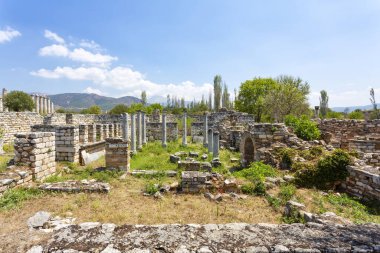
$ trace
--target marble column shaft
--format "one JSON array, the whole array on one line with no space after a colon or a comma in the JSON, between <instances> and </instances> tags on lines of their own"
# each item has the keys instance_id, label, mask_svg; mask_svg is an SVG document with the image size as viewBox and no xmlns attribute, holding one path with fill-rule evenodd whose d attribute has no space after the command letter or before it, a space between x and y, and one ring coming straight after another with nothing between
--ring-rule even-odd
<instances>
[{"instance_id":1,"label":"marble column shaft","mask_svg":"<svg viewBox=\"0 0 380 253\"><path fill-rule=\"evenodd\" d=\"M213 135L213 158L215 158L219 156L219 132L214 132Z\"/></svg>"},{"instance_id":2,"label":"marble column shaft","mask_svg":"<svg viewBox=\"0 0 380 253\"><path fill-rule=\"evenodd\" d=\"M208 147L208 116L206 112L204 118L204 123L203 142L204 147Z\"/></svg>"},{"instance_id":3,"label":"marble column shaft","mask_svg":"<svg viewBox=\"0 0 380 253\"><path fill-rule=\"evenodd\" d=\"M147 142L146 135L146 116L145 112L142 112L142 119L141 117L142 125L142 143L144 146Z\"/></svg>"},{"instance_id":4,"label":"marble column shaft","mask_svg":"<svg viewBox=\"0 0 380 253\"><path fill-rule=\"evenodd\" d=\"M186 147L187 145L187 113L184 113L183 118L183 127L182 142L182 146Z\"/></svg>"},{"instance_id":5,"label":"marble column shaft","mask_svg":"<svg viewBox=\"0 0 380 253\"><path fill-rule=\"evenodd\" d=\"M213 152L213 130L210 128L208 131L207 135L208 141L208 152L211 153Z\"/></svg>"},{"instance_id":6,"label":"marble column shaft","mask_svg":"<svg viewBox=\"0 0 380 253\"><path fill-rule=\"evenodd\" d=\"M122 137L124 141L128 141L129 138L128 133L128 115L129 117L128 113L124 113L122 116Z\"/></svg>"},{"instance_id":7,"label":"marble column shaft","mask_svg":"<svg viewBox=\"0 0 380 253\"><path fill-rule=\"evenodd\" d=\"M166 119L166 113L163 113L162 116L162 145L163 147L167 147L167 134Z\"/></svg>"},{"instance_id":8,"label":"marble column shaft","mask_svg":"<svg viewBox=\"0 0 380 253\"><path fill-rule=\"evenodd\" d=\"M135 114L131 114L131 149L132 153L136 153L136 123Z\"/></svg>"},{"instance_id":9,"label":"marble column shaft","mask_svg":"<svg viewBox=\"0 0 380 253\"><path fill-rule=\"evenodd\" d=\"M142 113L140 110L137 114L137 148L138 150L142 150Z\"/></svg>"}]
</instances>

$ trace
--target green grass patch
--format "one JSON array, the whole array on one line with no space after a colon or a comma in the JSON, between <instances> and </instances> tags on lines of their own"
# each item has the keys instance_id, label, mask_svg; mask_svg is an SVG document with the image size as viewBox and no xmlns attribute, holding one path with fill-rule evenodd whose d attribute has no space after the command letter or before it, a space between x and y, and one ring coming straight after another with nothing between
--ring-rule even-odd
<instances>
[{"instance_id":1,"label":"green grass patch","mask_svg":"<svg viewBox=\"0 0 380 253\"><path fill-rule=\"evenodd\" d=\"M23 188L19 187L21 188L14 188L7 191L4 194L0 199L0 210L7 210L14 209L21 206L22 202L43 196L45 193L42 191L38 189L34 188Z\"/></svg>"},{"instance_id":2,"label":"green grass patch","mask_svg":"<svg viewBox=\"0 0 380 253\"><path fill-rule=\"evenodd\" d=\"M7 167L7 164L11 158L10 156L5 155L1 155L0 158L0 173L5 171Z\"/></svg>"},{"instance_id":3,"label":"green grass patch","mask_svg":"<svg viewBox=\"0 0 380 253\"><path fill-rule=\"evenodd\" d=\"M246 168L239 171L234 172L233 174L235 177L244 178L253 182L257 182L259 181L263 182L265 179L265 177L274 177L278 175L278 174L277 170L269 165L267 165L261 162L255 162L251 164L249 168Z\"/></svg>"}]
</instances>

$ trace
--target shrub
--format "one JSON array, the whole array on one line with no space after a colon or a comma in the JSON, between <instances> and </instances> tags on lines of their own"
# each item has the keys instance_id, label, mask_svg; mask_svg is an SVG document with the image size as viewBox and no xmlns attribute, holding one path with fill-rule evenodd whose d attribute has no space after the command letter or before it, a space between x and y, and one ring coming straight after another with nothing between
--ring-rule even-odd
<instances>
[{"instance_id":1,"label":"shrub","mask_svg":"<svg viewBox=\"0 0 380 253\"><path fill-rule=\"evenodd\" d=\"M284 204L292 198L296 191L296 187L292 184L285 184L287 185L283 185L280 187L279 198L281 199L281 203Z\"/></svg>"},{"instance_id":2,"label":"shrub","mask_svg":"<svg viewBox=\"0 0 380 253\"><path fill-rule=\"evenodd\" d=\"M255 186L254 189L254 194L258 196L265 196L266 194L266 188L263 182L262 181L258 181Z\"/></svg>"},{"instance_id":3,"label":"shrub","mask_svg":"<svg viewBox=\"0 0 380 253\"><path fill-rule=\"evenodd\" d=\"M296 135L300 138L307 141L312 140L319 139L320 137L320 132L318 128L316 123L311 121L306 115L304 115L299 118L292 115L288 115L285 119L285 124L290 127L292 127Z\"/></svg>"},{"instance_id":4,"label":"shrub","mask_svg":"<svg viewBox=\"0 0 380 253\"><path fill-rule=\"evenodd\" d=\"M341 180L344 180L349 174L346 167L350 164L350 157L348 153L342 150L335 150L332 154L320 159L317 164L314 168L309 168L303 169L297 172L295 176L295 181L298 185L306 187L312 187L314 186L321 189L327 189L332 188L333 184L334 183Z\"/></svg>"},{"instance_id":5,"label":"shrub","mask_svg":"<svg viewBox=\"0 0 380 253\"><path fill-rule=\"evenodd\" d=\"M275 210L279 210L281 206L281 202L280 199L277 198L269 195L266 195L266 200L268 201L269 205L273 207Z\"/></svg>"},{"instance_id":6,"label":"shrub","mask_svg":"<svg viewBox=\"0 0 380 253\"><path fill-rule=\"evenodd\" d=\"M30 95L24 92L20 91L12 91L4 97L4 105L9 108L9 110L18 112L25 111L32 111L34 108L34 104L33 100Z\"/></svg>"},{"instance_id":7,"label":"shrub","mask_svg":"<svg viewBox=\"0 0 380 253\"><path fill-rule=\"evenodd\" d=\"M272 167L261 162L255 162L250 165L250 167L233 173L236 177L240 177L245 178L251 181L252 182L264 181L265 177L273 177L277 175L277 170Z\"/></svg>"},{"instance_id":8,"label":"shrub","mask_svg":"<svg viewBox=\"0 0 380 253\"><path fill-rule=\"evenodd\" d=\"M356 111L356 110L348 114L348 118L351 119L364 119L365 117L364 118L364 113L361 111Z\"/></svg>"},{"instance_id":9,"label":"shrub","mask_svg":"<svg viewBox=\"0 0 380 253\"><path fill-rule=\"evenodd\" d=\"M86 109L84 109L80 112L83 114L101 114L102 112L102 110L100 106L94 105Z\"/></svg>"},{"instance_id":10,"label":"shrub","mask_svg":"<svg viewBox=\"0 0 380 253\"><path fill-rule=\"evenodd\" d=\"M157 184L152 183L154 182L149 182L145 185L145 189L144 192L150 195L154 195L157 191L158 193L158 189Z\"/></svg>"},{"instance_id":11,"label":"shrub","mask_svg":"<svg viewBox=\"0 0 380 253\"><path fill-rule=\"evenodd\" d=\"M294 150L290 148L285 148L280 151L281 157L281 168L286 169L290 169L293 163L293 160L296 154L295 150Z\"/></svg>"},{"instance_id":12,"label":"shrub","mask_svg":"<svg viewBox=\"0 0 380 253\"><path fill-rule=\"evenodd\" d=\"M253 195L254 193L255 185L252 183L246 183L248 184L243 184L241 187L241 189L242 193L250 195Z\"/></svg>"}]
</instances>

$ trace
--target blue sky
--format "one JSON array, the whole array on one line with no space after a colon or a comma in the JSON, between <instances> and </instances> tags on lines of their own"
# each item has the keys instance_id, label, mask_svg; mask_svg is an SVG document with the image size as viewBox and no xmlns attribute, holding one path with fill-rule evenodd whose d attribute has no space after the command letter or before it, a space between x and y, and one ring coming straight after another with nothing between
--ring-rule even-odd
<instances>
[{"instance_id":1,"label":"blue sky","mask_svg":"<svg viewBox=\"0 0 380 253\"><path fill-rule=\"evenodd\" d=\"M312 90L310 97L311 106L317 104L319 90L326 89L330 96L330 106L369 105L369 90L372 86L380 97L380 1L321 0L315 1L290 0L286 1L278 0L259 1L249 0L224 1L220 0L160 0L118 1L36 0L32 1L0 0L0 87L51 94L67 92L92 92L117 97L128 95L140 96L142 90L146 90L150 98L170 94L190 100L194 98L199 99L203 94L208 95L215 74L221 74L231 92L243 82L256 76L273 77L282 74L298 76L310 83Z\"/></svg>"}]
</instances>

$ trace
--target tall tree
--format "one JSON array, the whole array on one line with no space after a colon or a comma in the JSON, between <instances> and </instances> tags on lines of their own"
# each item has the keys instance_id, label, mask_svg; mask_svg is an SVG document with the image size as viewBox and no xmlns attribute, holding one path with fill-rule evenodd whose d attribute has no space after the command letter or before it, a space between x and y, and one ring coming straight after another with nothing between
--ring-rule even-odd
<instances>
[{"instance_id":1,"label":"tall tree","mask_svg":"<svg viewBox=\"0 0 380 253\"><path fill-rule=\"evenodd\" d=\"M222 92L222 79L221 75L216 75L214 78L214 109L215 111L219 111L220 107L221 98Z\"/></svg>"},{"instance_id":2,"label":"tall tree","mask_svg":"<svg viewBox=\"0 0 380 253\"><path fill-rule=\"evenodd\" d=\"M170 102L171 102L170 94L168 94L167 97L167 108L170 108L171 104Z\"/></svg>"},{"instance_id":3,"label":"tall tree","mask_svg":"<svg viewBox=\"0 0 380 253\"><path fill-rule=\"evenodd\" d=\"M34 107L34 103L33 100L30 95L22 91L11 91L11 92L7 94L4 98L4 105L11 111L21 112L24 111L32 111Z\"/></svg>"},{"instance_id":4,"label":"tall tree","mask_svg":"<svg viewBox=\"0 0 380 253\"><path fill-rule=\"evenodd\" d=\"M271 78L255 78L252 80L248 80L241 84L237 100L235 102L235 106L237 110L248 113L253 114L256 122L261 122L263 115L265 111L265 98L269 91L273 89L277 84L277 82Z\"/></svg>"},{"instance_id":5,"label":"tall tree","mask_svg":"<svg viewBox=\"0 0 380 253\"><path fill-rule=\"evenodd\" d=\"M325 118L327 114L328 110L328 104L329 98L327 92L328 91L322 90L320 93L320 111L323 118Z\"/></svg>"},{"instance_id":6,"label":"tall tree","mask_svg":"<svg viewBox=\"0 0 380 253\"><path fill-rule=\"evenodd\" d=\"M147 103L147 95L145 89L143 92L142 90L141 96L142 104L145 106Z\"/></svg>"},{"instance_id":7,"label":"tall tree","mask_svg":"<svg viewBox=\"0 0 380 253\"><path fill-rule=\"evenodd\" d=\"M222 107L226 108L230 108L230 95L228 91L228 88L225 82L223 85L222 102Z\"/></svg>"},{"instance_id":8,"label":"tall tree","mask_svg":"<svg viewBox=\"0 0 380 253\"><path fill-rule=\"evenodd\" d=\"M378 118L379 120L380 116L379 110L378 110L376 101L375 96L375 92L373 88L371 88L370 91L370 100L372 104L373 108L373 113L375 116L377 120Z\"/></svg>"}]
</instances>

